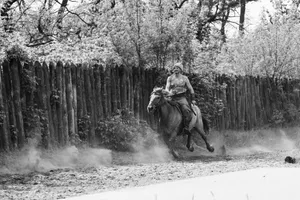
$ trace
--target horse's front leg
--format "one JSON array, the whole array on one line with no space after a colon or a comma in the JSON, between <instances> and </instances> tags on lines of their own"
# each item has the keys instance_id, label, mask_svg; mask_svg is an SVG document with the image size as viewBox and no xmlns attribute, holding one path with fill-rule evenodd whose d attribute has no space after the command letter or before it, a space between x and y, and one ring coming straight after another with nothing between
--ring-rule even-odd
<instances>
[{"instance_id":1,"label":"horse's front leg","mask_svg":"<svg viewBox=\"0 0 300 200\"><path fill-rule=\"evenodd\" d=\"M164 140L168 147L170 152L176 160L177 159L180 157L180 156L178 152L174 149L174 145L175 137L172 137L172 134L164 133L163 132L163 136Z\"/></svg>"}]
</instances>

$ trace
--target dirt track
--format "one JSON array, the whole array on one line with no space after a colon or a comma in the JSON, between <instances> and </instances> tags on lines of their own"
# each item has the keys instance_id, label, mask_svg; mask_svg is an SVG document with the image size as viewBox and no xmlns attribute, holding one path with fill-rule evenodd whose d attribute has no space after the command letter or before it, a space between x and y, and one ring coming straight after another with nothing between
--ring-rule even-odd
<instances>
[{"instance_id":1,"label":"dirt track","mask_svg":"<svg viewBox=\"0 0 300 200\"><path fill-rule=\"evenodd\" d=\"M105 150L100 150L92 149L79 152L71 148L66 151L58 153L60 157L51 160L41 156L37 151L32 150L31 154L36 156L26 158L27 160L31 159L31 163L27 163L23 165L19 162L20 166L12 166L6 165L6 168L0 168L0 199L57 199L110 190L121 188L137 186L188 178L202 176L262 167L299 167L300 163L290 164L284 162L285 157L289 155L294 157L300 161L300 152L296 144L296 141L289 138L280 136L280 139L273 141L271 146L249 145L246 147L227 147L227 156L220 156L216 153L210 155L206 152L200 149L193 153L188 153L183 149L179 152L185 154L182 161L172 161L163 147L157 147L147 152L133 154L115 153ZM99 162L87 162L96 159L97 157ZM77 157L72 157L75 151ZM89 157L93 154L96 157Z\"/></svg>"}]
</instances>

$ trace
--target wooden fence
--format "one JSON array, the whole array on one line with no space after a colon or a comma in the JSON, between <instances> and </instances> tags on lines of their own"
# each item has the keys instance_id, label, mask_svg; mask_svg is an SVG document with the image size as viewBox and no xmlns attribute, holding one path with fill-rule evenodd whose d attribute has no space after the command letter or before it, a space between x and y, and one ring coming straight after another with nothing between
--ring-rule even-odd
<instances>
[{"instance_id":1,"label":"wooden fence","mask_svg":"<svg viewBox=\"0 0 300 200\"><path fill-rule=\"evenodd\" d=\"M217 100L222 100L225 107L221 113L215 118L214 123L215 127L221 130L230 129L249 130L258 127L262 127L269 124L274 125L298 121L300 116L300 94L299 90L300 86L300 80L287 79L287 78L282 79L270 78L264 77L264 78L248 76L240 76L230 77L221 75L216 78L216 82L220 84L226 84L226 89L216 89L214 95Z\"/></svg>"},{"instance_id":2,"label":"wooden fence","mask_svg":"<svg viewBox=\"0 0 300 200\"><path fill-rule=\"evenodd\" d=\"M83 120L87 120L91 123L87 128L89 133L87 139L91 144L95 139L95 129L98 121L110 117L116 113L121 109L127 109L134 112L135 116L139 119L150 121L151 116L147 115L146 108L155 80L155 70L145 70L137 68L131 68L111 66L106 68L100 65L94 65L82 64L76 65L68 63L64 65L62 62L46 64L37 62L21 64L18 60L15 59L9 62L5 61L1 66L0 91L0 106L1 110L0 137L0 149L10 149L23 146L25 139L32 136L32 134L40 134L45 141L43 141L46 146L55 145L65 145L78 137L78 131L79 123Z\"/></svg>"},{"instance_id":3,"label":"wooden fence","mask_svg":"<svg viewBox=\"0 0 300 200\"><path fill-rule=\"evenodd\" d=\"M36 134L42 138L44 146L63 146L75 140L80 132L80 123L85 120L89 121L87 140L91 145L95 140L95 131L98 121L110 117L121 109L131 110L137 118L145 120L152 125L155 121L152 116L147 114L146 109L151 91L155 85L158 74L156 69L131 68L120 66L113 66L105 67L100 65L76 64L68 63L64 64L60 62L47 64L38 62L21 64L18 60L14 59L9 62L5 61L1 64L0 86L0 150L7 150L22 147L27 139ZM214 100L221 100L225 106L220 115L213 117L211 124L215 127L221 129L249 129L268 122L276 108L287 100L282 98L274 98L270 82L265 79L250 77L239 77L229 81L222 76L216 76L217 82L227 84L226 89L215 88L213 92ZM288 97L289 102L293 103L299 110L299 92L296 91L295 95ZM287 79L281 91L293 93L294 87Z\"/></svg>"}]
</instances>

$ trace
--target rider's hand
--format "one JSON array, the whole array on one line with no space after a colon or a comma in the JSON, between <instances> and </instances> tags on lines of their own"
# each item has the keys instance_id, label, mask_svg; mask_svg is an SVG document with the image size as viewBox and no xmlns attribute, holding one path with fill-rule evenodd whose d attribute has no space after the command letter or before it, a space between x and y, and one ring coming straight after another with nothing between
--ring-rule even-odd
<instances>
[{"instance_id":1,"label":"rider's hand","mask_svg":"<svg viewBox=\"0 0 300 200\"><path fill-rule=\"evenodd\" d=\"M192 100L192 104L196 105L196 101L194 100Z\"/></svg>"}]
</instances>

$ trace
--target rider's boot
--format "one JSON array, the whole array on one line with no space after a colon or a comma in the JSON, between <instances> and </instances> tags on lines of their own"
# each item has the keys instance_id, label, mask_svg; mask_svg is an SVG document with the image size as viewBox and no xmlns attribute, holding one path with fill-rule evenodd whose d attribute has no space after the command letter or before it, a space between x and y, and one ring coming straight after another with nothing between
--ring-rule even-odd
<instances>
[{"instance_id":1,"label":"rider's boot","mask_svg":"<svg viewBox=\"0 0 300 200\"><path fill-rule=\"evenodd\" d=\"M183 124L184 128L183 126L183 130L186 134L186 132L189 133L189 126L192 119L192 116L190 110L186 109L184 110L183 111Z\"/></svg>"},{"instance_id":2,"label":"rider's boot","mask_svg":"<svg viewBox=\"0 0 300 200\"><path fill-rule=\"evenodd\" d=\"M194 150L194 148L192 144L191 143L190 136L191 138L191 133L189 129L190 121L191 123L192 118L191 111L190 113L188 109L187 111L183 112L184 113L183 120L183 133L184 135L188 135L188 141L186 145L186 147L187 147L189 151L193 152Z\"/></svg>"}]
</instances>

